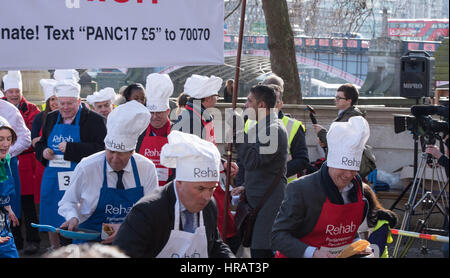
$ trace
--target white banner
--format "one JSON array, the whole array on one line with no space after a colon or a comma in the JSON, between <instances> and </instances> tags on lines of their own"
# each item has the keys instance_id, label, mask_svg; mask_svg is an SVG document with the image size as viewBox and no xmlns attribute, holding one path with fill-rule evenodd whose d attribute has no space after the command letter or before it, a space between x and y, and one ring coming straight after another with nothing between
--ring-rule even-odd
<instances>
[{"instance_id":1,"label":"white banner","mask_svg":"<svg viewBox=\"0 0 450 278\"><path fill-rule=\"evenodd\" d=\"M152 67L178 65L207 65L224 63L223 22L223 0L0 0L0 70L36 70L78 68L119 68Z\"/></svg>"}]
</instances>

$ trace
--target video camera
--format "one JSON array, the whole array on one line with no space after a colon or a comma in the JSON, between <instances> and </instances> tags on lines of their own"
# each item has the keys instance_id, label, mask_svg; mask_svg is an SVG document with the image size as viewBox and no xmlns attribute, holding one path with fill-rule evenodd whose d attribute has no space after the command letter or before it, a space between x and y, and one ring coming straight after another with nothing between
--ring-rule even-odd
<instances>
[{"instance_id":1,"label":"video camera","mask_svg":"<svg viewBox=\"0 0 450 278\"><path fill-rule=\"evenodd\" d=\"M434 144L435 139L441 139L445 137L449 132L448 113L448 107L444 106L438 106L416 105L411 107L411 113L414 115L402 115L394 114L394 129L395 133L400 133L406 130L411 131L414 135L426 137L428 140L427 144ZM446 121L437 120L433 119L430 115L434 115L436 114L446 118ZM442 135L438 134L442 133Z\"/></svg>"}]
</instances>

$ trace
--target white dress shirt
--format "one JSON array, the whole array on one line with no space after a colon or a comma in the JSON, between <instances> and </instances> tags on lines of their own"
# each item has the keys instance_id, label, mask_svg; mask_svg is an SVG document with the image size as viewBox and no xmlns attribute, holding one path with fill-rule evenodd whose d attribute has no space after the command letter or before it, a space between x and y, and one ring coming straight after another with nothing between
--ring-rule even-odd
<instances>
[{"instance_id":1,"label":"white dress shirt","mask_svg":"<svg viewBox=\"0 0 450 278\"><path fill-rule=\"evenodd\" d=\"M179 213L181 218L181 222L184 230L184 223L186 223L186 217L184 213L184 211L186 211L187 210L184 205L179 198L176 185L176 180L174 180L173 183L175 193L177 201L179 202L180 208ZM193 224L196 229L199 225L199 213L194 213L193 216Z\"/></svg>"},{"instance_id":2,"label":"white dress shirt","mask_svg":"<svg viewBox=\"0 0 450 278\"><path fill-rule=\"evenodd\" d=\"M31 146L31 131L27 128L23 118L20 112L17 107L7 101L0 99L0 116L4 117L9 123L16 133L17 135L17 140L15 144L11 145L9 152L11 157L15 157Z\"/></svg>"},{"instance_id":3,"label":"white dress shirt","mask_svg":"<svg viewBox=\"0 0 450 278\"><path fill-rule=\"evenodd\" d=\"M103 182L105 151L102 151L82 159L75 169L68 188L58 205L59 206L58 213L67 220L76 217L81 223L88 219L94 212L97 206ZM133 156L135 160L140 180L141 185L144 191L145 196L158 187L158 181L156 168L152 161L140 154L134 153ZM124 188L127 189L136 187L131 161L131 158L124 169L123 179ZM109 188L115 188L117 181L117 175L107 162L106 169L107 183Z\"/></svg>"}]
</instances>

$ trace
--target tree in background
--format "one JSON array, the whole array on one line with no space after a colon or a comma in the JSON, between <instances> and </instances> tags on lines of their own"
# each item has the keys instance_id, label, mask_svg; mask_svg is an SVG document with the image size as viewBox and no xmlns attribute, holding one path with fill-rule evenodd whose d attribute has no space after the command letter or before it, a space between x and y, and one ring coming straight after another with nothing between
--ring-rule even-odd
<instances>
[{"instance_id":1,"label":"tree in background","mask_svg":"<svg viewBox=\"0 0 450 278\"><path fill-rule=\"evenodd\" d=\"M272 72L281 77L285 82L283 99L285 103L302 103L302 96L298 69L297 66L296 57L293 34L290 22L287 4L285 0L274 1L270 0L262 0L262 8L264 12L266 22L268 38L268 45L270 52L270 57Z\"/></svg>"}]
</instances>

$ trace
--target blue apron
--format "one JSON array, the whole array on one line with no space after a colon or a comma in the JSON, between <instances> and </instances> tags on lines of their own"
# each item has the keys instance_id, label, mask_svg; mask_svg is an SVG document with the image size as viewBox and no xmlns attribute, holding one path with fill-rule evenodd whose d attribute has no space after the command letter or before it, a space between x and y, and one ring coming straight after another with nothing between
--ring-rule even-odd
<instances>
[{"instance_id":1,"label":"blue apron","mask_svg":"<svg viewBox=\"0 0 450 278\"><path fill-rule=\"evenodd\" d=\"M16 156L11 158L10 163L10 167L15 187L15 191L11 197L11 202L10 204L13 211L18 219L22 218L21 217L21 186L19 174L18 163L18 157Z\"/></svg>"},{"instance_id":2,"label":"blue apron","mask_svg":"<svg viewBox=\"0 0 450 278\"><path fill-rule=\"evenodd\" d=\"M138 200L144 196L144 191L141 185L135 159L131 156L131 162L136 186L135 188L123 189L109 188L107 184L106 169L106 157L104 163L103 182L97 206L93 214L85 221L78 226L83 228L102 232L102 223L113 224L121 224L133 206Z\"/></svg>"},{"instance_id":3,"label":"blue apron","mask_svg":"<svg viewBox=\"0 0 450 278\"><path fill-rule=\"evenodd\" d=\"M0 244L0 258L18 258L19 256L15 244L13 235L10 229L8 218L8 213L4 206L10 205L11 197L13 197L15 189L15 185L13 176L12 171L10 167L8 167L8 163L6 163L7 174L8 178L6 181L0 182L0 237L5 237L9 236L10 238L6 243Z\"/></svg>"},{"instance_id":4,"label":"blue apron","mask_svg":"<svg viewBox=\"0 0 450 278\"><path fill-rule=\"evenodd\" d=\"M56 123L48 137L47 144L48 147L53 150L55 159L51 160L45 168L42 179L41 188L40 211L40 224L51 225L58 228L66 220L58 214L58 203L62 198L69 185L71 175L77 163L70 161L66 161L62 160L64 154L58 148L58 144L62 142L71 142L75 143L80 142L80 129L79 122L81 109L81 105L76 116L75 125L69 124L60 124L60 113L58 116Z\"/></svg>"}]
</instances>

